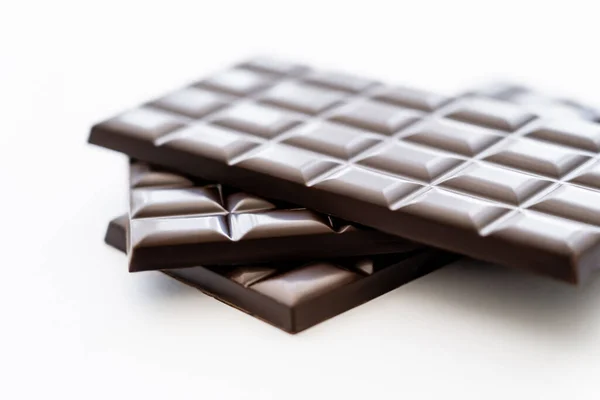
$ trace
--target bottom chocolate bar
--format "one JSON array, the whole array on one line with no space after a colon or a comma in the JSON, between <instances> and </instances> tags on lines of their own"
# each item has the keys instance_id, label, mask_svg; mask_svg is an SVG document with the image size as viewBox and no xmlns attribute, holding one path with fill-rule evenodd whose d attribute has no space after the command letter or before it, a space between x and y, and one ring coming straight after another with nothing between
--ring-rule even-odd
<instances>
[{"instance_id":1,"label":"bottom chocolate bar","mask_svg":"<svg viewBox=\"0 0 600 400\"><path fill-rule=\"evenodd\" d=\"M344 312L424 275L457 259L456 255L432 249L422 249L399 254L391 254L368 257L357 257L313 262L243 266L194 267L168 270L163 273L194 287L219 300L291 333L297 333L327 319ZM106 243L125 252L128 220L125 215L110 222L105 239Z\"/></svg>"}]
</instances>

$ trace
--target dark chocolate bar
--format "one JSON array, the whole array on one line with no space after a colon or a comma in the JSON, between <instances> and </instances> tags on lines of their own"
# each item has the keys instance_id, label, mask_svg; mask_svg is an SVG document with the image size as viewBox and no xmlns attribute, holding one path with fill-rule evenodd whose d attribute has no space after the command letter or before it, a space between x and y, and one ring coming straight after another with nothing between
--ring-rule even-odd
<instances>
[{"instance_id":1,"label":"dark chocolate bar","mask_svg":"<svg viewBox=\"0 0 600 400\"><path fill-rule=\"evenodd\" d=\"M267 198L288 201L412 240L479 259L523 268L570 282L582 281L600 264L600 125L580 120L543 118L515 104L471 95L452 98L405 88L387 86L369 79L311 69L288 63L252 60L93 126L89 142L199 177L218 181Z\"/></svg>"},{"instance_id":2,"label":"dark chocolate bar","mask_svg":"<svg viewBox=\"0 0 600 400\"><path fill-rule=\"evenodd\" d=\"M193 286L223 302L248 313L290 333L296 333L366 302L449 263L457 259L455 255L432 249L423 249L410 252L358 258L342 258L334 260L241 266L196 267L164 270L166 274ZM122 216L110 222L105 239L106 243L124 252L128 217Z\"/></svg>"},{"instance_id":3,"label":"dark chocolate bar","mask_svg":"<svg viewBox=\"0 0 600 400\"><path fill-rule=\"evenodd\" d=\"M245 264L259 262L274 262L297 259L314 259L360 255L408 252L425 246L369 228L358 227L332 217L288 204L277 204L213 182L201 182L140 162L133 162L130 167L130 224L128 248L130 272L137 271L178 268L199 265L210 265Z\"/></svg>"}]
</instances>

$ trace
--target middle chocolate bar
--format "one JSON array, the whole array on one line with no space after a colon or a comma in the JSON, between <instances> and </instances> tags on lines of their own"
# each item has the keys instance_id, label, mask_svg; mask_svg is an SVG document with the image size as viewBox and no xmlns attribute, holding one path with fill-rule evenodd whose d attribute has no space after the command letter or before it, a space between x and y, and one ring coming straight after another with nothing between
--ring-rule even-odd
<instances>
[{"instance_id":1,"label":"middle chocolate bar","mask_svg":"<svg viewBox=\"0 0 600 400\"><path fill-rule=\"evenodd\" d=\"M275 262L284 260L339 257L388 253L400 253L425 248L425 246L368 228L356 226L335 218L296 206L268 201L213 182L200 181L140 162L131 162L130 167L130 231L128 244L129 264L130 272L216 264L220 265L262 262Z\"/></svg>"}]
</instances>

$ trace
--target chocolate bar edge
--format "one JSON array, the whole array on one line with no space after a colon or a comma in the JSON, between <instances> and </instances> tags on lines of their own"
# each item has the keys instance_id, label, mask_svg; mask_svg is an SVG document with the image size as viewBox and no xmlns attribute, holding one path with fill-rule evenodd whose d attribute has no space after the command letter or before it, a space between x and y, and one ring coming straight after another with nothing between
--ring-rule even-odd
<instances>
[{"instance_id":1,"label":"chocolate bar edge","mask_svg":"<svg viewBox=\"0 0 600 400\"><path fill-rule=\"evenodd\" d=\"M233 265L240 264L240 257L243 257L243 264L300 260L307 259L355 256L365 255L365 248L371 249L373 254L390 254L399 253L427 247L398 238L376 231L371 231L368 235L363 231L345 232L343 237L331 234L307 235L302 238L296 237L277 237L269 238L269 247L257 249L256 243L259 239L234 242L189 244L166 246L136 248L130 258L129 272L137 272L191 267L199 264L216 265ZM290 254L290 248L295 248L294 255ZM197 261L200 256L202 261Z\"/></svg>"}]
</instances>

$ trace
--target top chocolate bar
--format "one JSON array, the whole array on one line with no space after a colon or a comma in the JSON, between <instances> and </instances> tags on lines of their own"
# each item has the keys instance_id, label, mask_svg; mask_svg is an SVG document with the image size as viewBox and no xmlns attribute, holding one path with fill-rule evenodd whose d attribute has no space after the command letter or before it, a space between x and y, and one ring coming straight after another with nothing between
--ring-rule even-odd
<instances>
[{"instance_id":1,"label":"top chocolate bar","mask_svg":"<svg viewBox=\"0 0 600 400\"><path fill-rule=\"evenodd\" d=\"M412 240L488 261L520 267L570 282L580 282L600 263L600 125L580 120L540 117L515 104L469 95L452 98L411 89L388 86L369 79L311 69L299 65L254 59L93 126L89 142L199 177L219 181L268 198L284 200L382 230Z\"/></svg>"}]
</instances>

